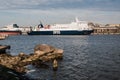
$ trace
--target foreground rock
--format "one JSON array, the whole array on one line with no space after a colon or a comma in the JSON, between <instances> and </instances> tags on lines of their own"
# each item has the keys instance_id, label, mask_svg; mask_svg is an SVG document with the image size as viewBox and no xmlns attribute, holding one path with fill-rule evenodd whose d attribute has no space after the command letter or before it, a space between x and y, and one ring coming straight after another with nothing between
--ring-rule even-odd
<instances>
[{"instance_id":1,"label":"foreground rock","mask_svg":"<svg viewBox=\"0 0 120 80\"><path fill-rule=\"evenodd\" d=\"M6 54L0 54L0 64L9 68L12 69L16 70L18 72L22 72L22 73L27 71L27 70L24 66L28 65L29 64L36 64L40 65L37 63L42 63L53 60L54 59L61 59L63 56L63 50L61 49L56 48L49 45L44 44L40 44L40 45L35 46L34 51L34 53L29 55L26 55L23 53L18 54L20 55L14 56Z\"/></svg>"},{"instance_id":2,"label":"foreground rock","mask_svg":"<svg viewBox=\"0 0 120 80\"><path fill-rule=\"evenodd\" d=\"M32 80L34 79L30 79L26 76L25 76L21 73L15 71L15 70L7 68L7 67L0 65L0 80Z\"/></svg>"}]
</instances>

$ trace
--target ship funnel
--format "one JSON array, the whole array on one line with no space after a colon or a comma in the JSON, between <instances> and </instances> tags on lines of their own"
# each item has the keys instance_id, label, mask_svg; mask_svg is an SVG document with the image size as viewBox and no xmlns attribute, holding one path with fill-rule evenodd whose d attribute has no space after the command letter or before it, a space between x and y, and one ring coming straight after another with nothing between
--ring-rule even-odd
<instances>
[{"instance_id":1,"label":"ship funnel","mask_svg":"<svg viewBox=\"0 0 120 80\"><path fill-rule=\"evenodd\" d=\"M42 29L44 27L41 21L40 20L40 25L39 23L38 28L40 26Z\"/></svg>"}]
</instances>

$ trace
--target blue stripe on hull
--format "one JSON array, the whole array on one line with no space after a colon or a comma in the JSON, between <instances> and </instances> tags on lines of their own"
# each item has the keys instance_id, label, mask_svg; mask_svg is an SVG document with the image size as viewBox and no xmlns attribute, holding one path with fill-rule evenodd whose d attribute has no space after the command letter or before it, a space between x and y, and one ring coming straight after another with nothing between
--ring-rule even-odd
<instances>
[{"instance_id":1,"label":"blue stripe on hull","mask_svg":"<svg viewBox=\"0 0 120 80\"><path fill-rule=\"evenodd\" d=\"M92 33L92 31L61 31L61 35L88 35Z\"/></svg>"},{"instance_id":2,"label":"blue stripe on hull","mask_svg":"<svg viewBox=\"0 0 120 80\"><path fill-rule=\"evenodd\" d=\"M82 31L32 31L27 34L29 35L88 35L92 33L94 31L92 30L86 30Z\"/></svg>"},{"instance_id":3,"label":"blue stripe on hull","mask_svg":"<svg viewBox=\"0 0 120 80\"><path fill-rule=\"evenodd\" d=\"M29 35L53 35L53 31L32 31L27 34Z\"/></svg>"}]
</instances>

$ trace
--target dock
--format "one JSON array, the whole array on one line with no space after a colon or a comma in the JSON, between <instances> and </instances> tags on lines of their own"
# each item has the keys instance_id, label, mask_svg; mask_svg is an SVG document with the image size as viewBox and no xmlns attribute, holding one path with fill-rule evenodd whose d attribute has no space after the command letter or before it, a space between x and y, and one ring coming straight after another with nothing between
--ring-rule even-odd
<instances>
[{"instance_id":1,"label":"dock","mask_svg":"<svg viewBox=\"0 0 120 80\"><path fill-rule=\"evenodd\" d=\"M8 45L0 45L0 53L5 53L7 49L10 49L10 46Z\"/></svg>"},{"instance_id":2,"label":"dock","mask_svg":"<svg viewBox=\"0 0 120 80\"><path fill-rule=\"evenodd\" d=\"M120 28L114 27L95 27L94 30L93 34L105 34L103 35L110 34L120 34Z\"/></svg>"}]
</instances>

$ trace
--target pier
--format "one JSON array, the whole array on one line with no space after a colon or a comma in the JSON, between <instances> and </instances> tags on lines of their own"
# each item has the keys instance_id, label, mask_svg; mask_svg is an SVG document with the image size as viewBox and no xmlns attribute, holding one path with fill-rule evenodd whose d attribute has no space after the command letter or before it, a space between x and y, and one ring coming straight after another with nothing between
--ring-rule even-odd
<instances>
[{"instance_id":1,"label":"pier","mask_svg":"<svg viewBox=\"0 0 120 80\"><path fill-rule=\"evenodd\" d=\"M94 27L92 27L94 31L92 34L120 34L120 24L108 24L104 25L100 24L89 23Z\"/></svg>"},{"instance_id":2,"label":"pier","mask_svg":"<svg viewBox=\"0 0 120 80\"><path fill-rule=\"evenodd\" d=\"M94 29L94 33L92 34L120 34L120 28L114 27L97 27L95 28Z\"/></svg>"}]
</instances>

